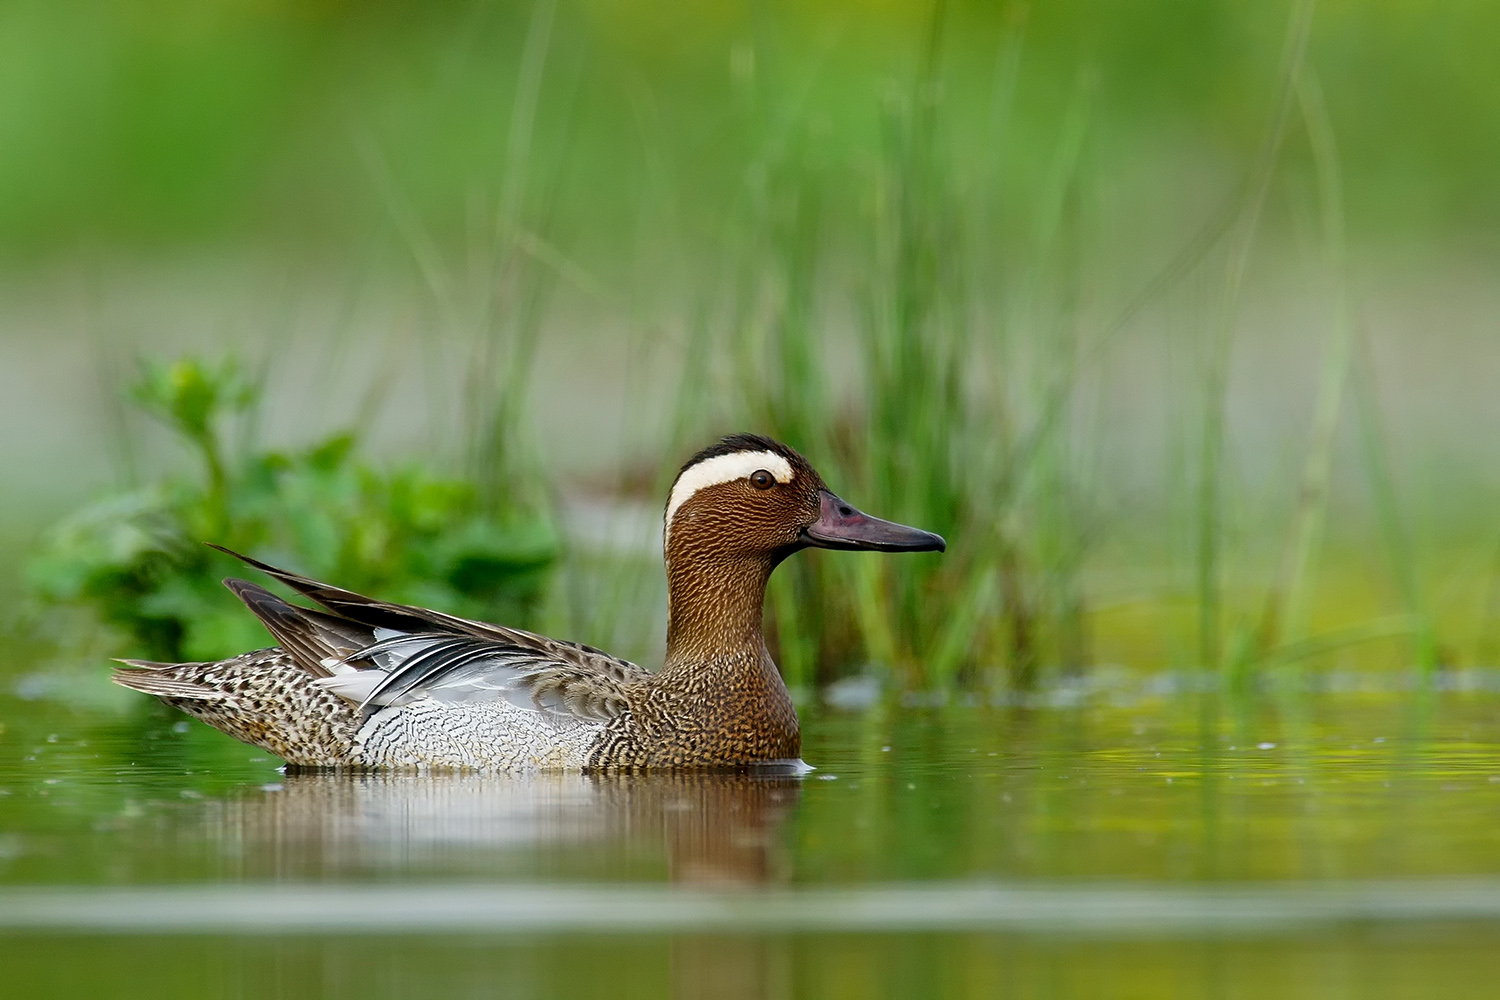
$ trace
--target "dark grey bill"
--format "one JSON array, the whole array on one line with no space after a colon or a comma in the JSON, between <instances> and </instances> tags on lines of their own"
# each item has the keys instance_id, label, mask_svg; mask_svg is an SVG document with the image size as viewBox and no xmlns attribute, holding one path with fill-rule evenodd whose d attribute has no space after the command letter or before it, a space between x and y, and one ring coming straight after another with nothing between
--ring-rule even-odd
<instances>
[{"instance_id":1,"label":"dark grey bill","mask_svg":"<svg viewBox=\"0 0 1500 1000\"><path fill-rule=\"evenodd\" d=\"M947 545L941 536L927 531L868 516L826 490L821 492L820 518L802 532L802 538L807 545L838 550L906 551L944 551Z\"/></svg>"}]
</instances>

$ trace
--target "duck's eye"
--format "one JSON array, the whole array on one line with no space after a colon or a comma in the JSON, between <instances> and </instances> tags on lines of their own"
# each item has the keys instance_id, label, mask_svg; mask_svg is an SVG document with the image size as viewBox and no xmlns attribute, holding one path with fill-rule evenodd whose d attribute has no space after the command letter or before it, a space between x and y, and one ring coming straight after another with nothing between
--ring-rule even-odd
<instances>
[{"instance_id":1,"label":"duck's eye","mask_svg":"<svg viewBox=\"0 0 1500 1000\"><path fill-rule=\"evenodd\" d=\"M766 470L757 470L749 477L752 484L755 488L762 490L768 489L775 484L775 480L771 473Z\"/></svg>"}]
</instances>

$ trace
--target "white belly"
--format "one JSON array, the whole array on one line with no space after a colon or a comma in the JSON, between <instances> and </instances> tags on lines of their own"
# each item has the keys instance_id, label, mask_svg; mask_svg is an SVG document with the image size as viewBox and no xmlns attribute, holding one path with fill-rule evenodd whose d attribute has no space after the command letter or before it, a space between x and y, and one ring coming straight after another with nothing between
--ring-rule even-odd
<instances>
[{"instance_id":1,"label":"white belly","mask_svg":"<svg viewBox=\"0 0 1500 1000\"><path fill-rule=\"evenodd\" d=\"M409 704L384 708L371 717L356 734L354 756L358 764L370 767L425 767L496 771L582 770L603 728L603 722L570 718L522 708L500 699L453 703L424 698Z\"/></svg>"}]
</instances>

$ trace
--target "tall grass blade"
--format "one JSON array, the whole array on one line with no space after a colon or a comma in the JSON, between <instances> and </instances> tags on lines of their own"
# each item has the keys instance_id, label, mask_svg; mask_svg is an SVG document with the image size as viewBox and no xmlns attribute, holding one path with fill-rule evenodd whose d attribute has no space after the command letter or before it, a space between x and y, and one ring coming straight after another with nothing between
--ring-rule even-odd
<instances>
[{"instance_id":1,"label":"tall grass blade","mask_svg":"<svg viewBox=\"0 0 1500 1000\"><path fill-rule=\"evenodd\" d=\"M1282 643L1301 639L1308 625L1318 555L1328 508L1333 448L1351 361L1353 328L1347 273L1342 180L1335 138L1315 75L1309 72L1299 77L1298 98L1310 141L1317 176L1326 266L1335 288L1334 309L1324 355L1308 447L1289 533L1283 551L1281 564L1266 600L1257 653L1270 656Z\"/></svg>"},{"instance_id":2,"label":"tall grass blade","mask_svg":"<svg viewBox=\"0 0 1500 1000\"><path fill-rule=\"evenodd\" d=\"M1246 196L1230 236L1218 318L1211 335L1203 378L1203 400L1197 489L1196 580L1199 609L1199 659L1205 669L1218 669L1224 661L1224 523L1222 470L1225 445L1227 392L1242 285L1292 109L1312 24L1313 0L1298 0L1290 12L1277 102L1269 128L1249 176Z\"/></svg>"},{"instance_id":3,"label":"tall grass blade","mask_svg":"<svg viewBox=\"0 0 1500 1000\"><path fill-rule=\"evenodd\" d=\"M1381 415L1380 392L1373 353L1367 333L1361 329L1356 334L1355 396L1358 410L1362 462L1390 568L1407 614L1412 622L1412 662L1424 677L1430 677L1441 662L1438 639L1420 577L1407 526L1403 517L1391 468L1388 438Z\"/></svg>"}]
</instances>

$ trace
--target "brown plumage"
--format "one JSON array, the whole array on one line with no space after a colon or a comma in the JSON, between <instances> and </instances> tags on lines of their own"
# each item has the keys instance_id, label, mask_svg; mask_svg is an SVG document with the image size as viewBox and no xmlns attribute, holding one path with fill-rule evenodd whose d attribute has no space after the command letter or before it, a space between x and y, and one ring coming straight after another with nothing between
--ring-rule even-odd
<instances>
[{"instance_id":1,"label":"brown plumage","mask_svg":"<svg viewBox=\"0 0 1500 1000\"><path fill-rule=\"evenodd\" d=\"M762 638L765 585L778 562L805 546L902 551L942 550L939 536L867 517L832 494L814 469L790 447L757 436L737 434L701 452L684 466L673 487L664 524L669 610L666 660L657 674L589 647L421 608L383 602L238 556L321 606L323 611L298 607L253 584L233 579L225 582L265 624L279 646L211 664L128 664L136 669L116 671L116 682L156 696L235 737L297 764L309 766L423 766L510 770L540 768L623 769L742 765L799 758L800 735L793 703Z\"/></svg>"}]
</instances>

